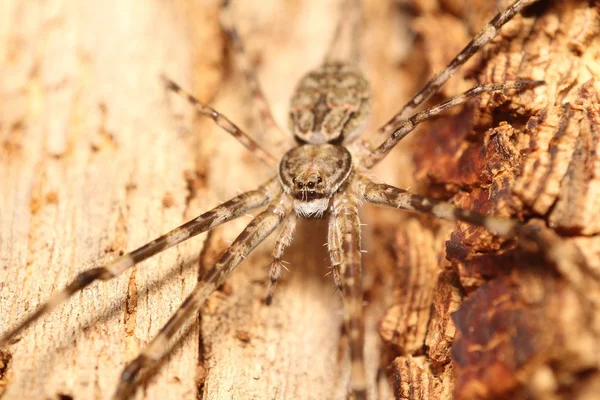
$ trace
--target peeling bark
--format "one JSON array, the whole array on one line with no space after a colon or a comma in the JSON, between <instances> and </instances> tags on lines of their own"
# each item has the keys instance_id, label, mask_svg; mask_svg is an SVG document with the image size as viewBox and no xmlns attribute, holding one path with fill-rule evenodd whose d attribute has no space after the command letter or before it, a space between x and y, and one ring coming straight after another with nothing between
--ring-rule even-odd
<instances>
[{"instance_id":1,"label":"peeling bark","mask_svg":"<svg viewBox=\"0 0 600 400\"><path fill-rule=\"evenodd\" d=\"M600 292L598 269L600 246L597 228L597 154L599 98L598 59L600 52L600 8L596 2L574 1L540 2L509 23L494 40L444 92L444 97L479 83L498 83L521 78L545 80L544 86L520 93L492 93L422 128L413 145L417 176L430 182L422 191L438 198L446 198L467 209L526 221L553 244L545 252L525 240L502 241L482 229L459 223L446 245L446 261L438 263L438 285L435 289L427 280L415 281L407 294L422 287L434 296L432 316L445 316L447 324L430 324L426 341L398 347L391 374L397 398L416 399L434 393L441 398L595 399L600 373L600 322L597 303ZM472 2L467 10L447 4L423 1L416 22L431 67L438 70L448 59L443 57L455 40L487 19L454 17L484 15L489 2ZM458 26L439 36L435 22L442 13ZM395 302L391 309L410 309L415 302L408 295ZM415 230L408 230L410 240L397 241L404 246L422 247ZM402 328L396 332L384 331L384 338L403 334ZM402 289L403 280L394 285ZM424 314L411 319L420 320Z\"/></svg>"}]
</instances>

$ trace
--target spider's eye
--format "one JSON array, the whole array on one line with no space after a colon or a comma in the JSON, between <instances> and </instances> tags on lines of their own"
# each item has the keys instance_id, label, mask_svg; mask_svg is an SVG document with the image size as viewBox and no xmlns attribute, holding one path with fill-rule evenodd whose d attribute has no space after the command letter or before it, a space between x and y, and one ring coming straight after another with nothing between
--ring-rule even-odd
<instances>
[{"instance_id":1,"label":"spider's eye","mask_svg":"<svg viewBox=\"0 0 600 400\"><path fill-rule=\"evenodd\" d=\"M322 183L322 178L321 177L317 177L317 183Z\"/></svg>"},{"instance_id":2,"label":"spider's eye","mask_svg":"<svg viewBox=\"0 0 600 400\"><path fill-rule=\"evenodd\" d=\"M304 185L302 184L304 183L300 182L297 184L298 188L302 189Z\"/></svg>"},{"instance_id":3,"label":"spider's eye","mask_svg":"<svg viewBox=\"0 0 600 400\"><path fill-rule=\"evenodd\" d=\"M295 185L296 181L296 178L293 178L292 180L292 184L293 182Z\"/></svg>"},{"instance_id":4,"label":"spider's eye","mask_svg":"<svg viewBox=\"0 0 600 400\"><path fill-rule=\"evenodd\" d=\"M314 182L313 183L312 181L308 183L308 187L311 189L313 189L315 185Z\"/></svg>"}]
</instances>

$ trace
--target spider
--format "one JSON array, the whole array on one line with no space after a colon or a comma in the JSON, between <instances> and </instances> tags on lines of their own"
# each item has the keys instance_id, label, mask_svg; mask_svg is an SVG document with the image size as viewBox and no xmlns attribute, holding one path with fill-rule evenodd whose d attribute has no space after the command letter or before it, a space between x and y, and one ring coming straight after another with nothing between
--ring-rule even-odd
<instances>
[{"instance_id":1,"label":"spider","mask_svg":"<svg viewBox=\"0 0 600 400\"><path fill-rule=\"evenodd\" d=\"M224 116L187 94L175 83L165 78L166 88L184 95L202 114L214 119L218 125L238 139L266 164L278 168L278 174L255 190L239 195L151 242L119 258L107 265L84 272L30 316L2 336L2 345L10 341L31 323L95 281L112 279L145 259L191 237L244 214L249 210L266 206L266 210L255 218L207 273L187 300L141 355L130 363L123 373L116 397L124 397L131 391L140 370L149 368L161 357L170 339L187 318L197 312L202 302L254 248L281 224L282 228L277 238L270 271L270 283L265 302L270 303L282 268L281 258L292 237L297 216L304 218L327 218L329 225L329 249L334 279L344 297L345 326L350 340L351 369L350 390L354 398L366 398L367 392L363 358L362 292L361 283L359 205L363 201L431 214L441 218L462 221L485 227L504 237L512 237L522 234L525 228L517 222L482 215L412 194L405 190L374 182L366 172L385 157L396 144L420 123L485 91L532 89L541 82L521 81L499 85L480 86L428 110L415 113L444 83L456 70L491 39L504 23L533 1L520 0L498 14L450 64L447 68L435 77L401 110L378 131L388 139L373 147L356 136L369 113L370 94L367 80L357 67L356 48L347 60L338 60L334 50L327 55L323 64L300 81L290 112L291 129L296 141L284 139L280 146L282 157L280 161L238 128ZM225 17L223 25L245 71L265 125L272 131L278 130L251 69L235 27ZM321 91L331 93L329 102Z\"/></svg>"}]
</instances>

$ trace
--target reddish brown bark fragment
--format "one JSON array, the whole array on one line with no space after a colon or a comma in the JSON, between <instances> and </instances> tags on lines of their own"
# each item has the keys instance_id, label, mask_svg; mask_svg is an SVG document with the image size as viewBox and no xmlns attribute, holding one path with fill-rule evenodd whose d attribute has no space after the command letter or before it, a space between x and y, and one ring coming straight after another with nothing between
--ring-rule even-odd
<instances>
[{"instance_id":1,"label":"reddish brown bark fragment","mask_svg":"<svg viewBox=\"0 0 600 400\"><path fill-rule=\"evenodd\" d=\"M432 304L437 280L437 276L440 272L438 265L443 255L443 247L435 234L423 228L423 223L416 219L410 219L404 224L405 228L397 234L396 241L397 256L395 274L394 305L388 309L379 326L379 330L383 339L387 344L395 346L398 351L403 354L413 354L420 351L424 344L429 324Z\"/></svg>"},{"instance_id":2,"label":"reddish brown bark fragment","mask_svg":"<svg viewBox=\"0 0 600 400\"><path fill-rule=\"evenodd\" d=\"M448 198L461 207L484 213L528 221L528 232L539 232L537 243L529 233L515 240L501 240L483 229L459 224L447 243L447 257L466 295L463 304L458 296L450 296L453 286L443 285L441 276L434 297L432 322L454 307L458 309L448 326L458 332L455 338L430 342L434 335L429 331L424 351L428 358L427 366L438 372L454 364L454 396L459 399L484 398L587 399L598 386L600 329L600 262L599 215L598 170L598 139L600 132L598 74L600 19L598 2L573 1L540 2L509 23L469 68L470 83L461 75L453 87L505 82L523 78L545 80L545 85L518 93L490 93L446 117L440 118L418 132L413 149L418 177L427 178L431 184L424 192L437 197ZM449 11L454 15L480 16L489 5L473 1L468 11L457 11L454 2L441 2L442 6L426 2L420 9L419 26L434 25L438 14ZM422 28L419 32L430 51L438 51L426 58L437 71L449 42L461 37L457 29L449 29L444 37L431 33L435 30ZM407 387L409 366L404 366L404 377L395 388ZM468 17L468 26L480 27L488 18L475 22ZM394 362L395 371L402 371L401 364L400 358ZM453 340L452 363L447 349ZM431 322L429 330L444 331ZM408 392L400 390L395 395L401 399Z\"/></svg>"},{"instance_id":3,"label":"reddish brown bark fragment","mask_svg":"<svg viewBox=\"0 0 600 400\"><path fill-rule=\"evenodd\" d=\"M458 308L462 300L463 294L456 275L453 271L444 271L439 275L437 284L434 291L433 299L432 312L425 343L428 349L428 355L433 368L438 369L443 368L450 362L450 349L454 340L456 329L451 316Z\"/></svg>"},{"instance_id":4,"label":"reddish brown bark fragment","mask_svg":"<svg viewBox=\"0 0 600 400\"><path fill-rule=\"evenodd\" d=\"M393 377L394 394L396 399L408 400L431 399L448 400L453 398L452 393L452 366L448 364L441 374L435 374L429 369L428 362L425 357L409 357L399 357L394 360L391 367L391 373Z\"/></svg>"}]
</instances>

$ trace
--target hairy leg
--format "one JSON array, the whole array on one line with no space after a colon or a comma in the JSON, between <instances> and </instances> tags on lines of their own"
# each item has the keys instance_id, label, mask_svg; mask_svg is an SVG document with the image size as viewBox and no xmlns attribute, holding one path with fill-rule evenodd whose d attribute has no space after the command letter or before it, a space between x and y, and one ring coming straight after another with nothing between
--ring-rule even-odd
<instances>
[{"instance_id":1,"label":"hairy leg","mask_svg":"<svg viewBox=\"0 0 600 400\"><path fill-rule=\"evenodd\" d=\"M485 215L458 207L448 202L430 199L387 184L375 183L363 175L359 175L355 181L354 190L362 196L366 201L376 204L432 215L438 218L454 221L459 221L482 227L504 238L513 238L518 237L526 243L532 243L538 246L548 260L558 265L574 261L572 256L565 255L571 252L566 244L551 229L543 230L538 227L531 227L522 223L518 220L502 218L490 215Z\"/></svg>"},{"instance_id":2,"label":"hairy leg","mask_svg":"<svg viewBox=\"0 0 600 400\"><path fill-rule=\"evenodd\" d=\"M161 359L168 346L169 341L187 319L197 311L206 299L246 257L251 251L276 229L292 209L292 199L287 195L278 195L271 203L266 210L255 217L217 261L212 268L208 270L176 312L138 357L129 363L123 372L115 397L119 399L127 398L132 392L135 387L136 378L141 370L152 366Z\"/></svg>"},{"instance_id":3,"label":"hairy leg","mask_svg":"<svg viewBox=\"0 0 600 400\"><path fill-rule=\"evenodd\" d=\"M254 69L247 55L245 47L236 27L231 11L231 0L223 0L221 4L221 14L220 16L221 26L228 38L234 51L238 66L245 76L254 100L254 105L258 111L261 120L265 129L270 133L275 133L270 136L274 142L277 141L276 135L279 135L279 140L283 139L283 143L279 143L283 148L288 149L295 144L291 136L286 134L277 124L272 114L267 100L262 90Z\"/></svg>"},{"instance_id":4,"label":"hairy leg","mask_svg":"<svg viewBox=\"0 0 600 400\"><path fill-rule=\"evenodd\" d=\"M296 226L297 218L295 213L291 213L286 220L277 238L273 252L273 260L270 266L270 272L269 274L270 280L265 301L267 305L271 305L275 289L281 274L281 267L285 268L282 263L281 259L283 255L285 248L289 246L291 243Z\"/></svg>"},{"instance_id":5,"label":"hairy leg","mask_svg":"<svg viewBox=\"0 0 600 400\"><path fill-rule=\"evenodd\" d=\"M255 190L241 194L215 208L180 226L135 250L120 257L105 266L94 268L81 273L61 291L57 292L52 296L32 314L9 331L3 334L0 340L0 348L4 347L21 332L34 322L44 315L50 312L75 294L97 280L108 280L118 276L134 265L181 242L233 219L243 215L248 211L264 205L273 197L280 187L277 178L273 178Z\"/></svg>"},{"instance_id":6,"label":"hairy leg","mask_svg":"<svg viewBox=\"0 0 600 400\"><path fill-rule=\"evenodd\" d=\"M166 88L166 89L174 92L186 99L196 110L201 115L211 118L217 125L230 134L249 150L264 163L272 167L277 166L277 160L246 133L238 127L225 116L209 106L202 103L192 95L187 92L176 83L165 76L161 76Z\"/></svg>"},{"instance_id":7,"label":"hairy leg","mask_svg":"<svg viewBox=\"0 0 600 400\"><path fill-rule=\"evenodd\" d=\"M364 322L361 263L361 241L360 222L358 214L358 203L351 193L343 192L335 196L333 202L333 211L335 223L336 234L341 252L341 275L343 291L344 315L344 322L349 341L351 365L350 382L350 390L353 400L367 400L367 384L364 354Z\"/></svg>"},{"instance_id":8,"label":"hairy leg","mask_svg":"<svg viewBox=\"0 0 600 400\"><path fill-rule=\"evenodd\" d=\"M360 48L359 44L360 32L361 4L361 0L345 0L341 2L341 11L334 34L325 57L324 63L331 63L337 61L349 62L354 65L358 65L360 58Z\"/></svg>"},{"instance_id":9,"label":"hairy leg","mask_svg":"<svg viewBox=\"0 0 600 400\"><path fill-rule=\"evenodd\" d=\"M398 125L408 118L411 115L426 101L441 88L450 77L465 63L483 47L495 37L503 25L509 21L524 8L536 2L538 0L517 0L505 10L498 13L494 17L445 68L431 79L402 109L377 131L377 134L388 135L393 131L397 129Z\"/></svg>"},{"instance_id":10,"label":"hairy leg","mask_svg":"<svg viewBox=\"0 0 600 400\"><path fill-rule=\"evenodd\" d=\"M336 288L343 294L342 280L340 274L340 270L342 262L342 257L338 231L336 227L336 221L335 214L332 210L329 215L328 222L328 239L327 243L331 266L331 270Z\"/></svg>"},{"instance_id":11,"label":"hairy leg","mask_svg":"<svg viewBox=\"0 0 600 400\"><path fill-rule=\"evenodd\" d=\"M400 123L397 128L385 141L369 154L361 160L362 165L367 168L371 168L384 158L402 139L415 129L418 124L431 118L450 108L464 103L470 99L486 92L505 90L521 90L531 88L543 84L543 81L523 80L515 82L502 84L481 85L473 88L438 105L415 114Z\"/></svg>"}]
</instances>

